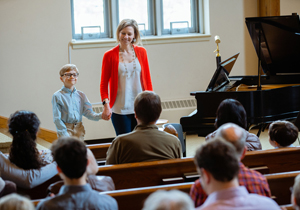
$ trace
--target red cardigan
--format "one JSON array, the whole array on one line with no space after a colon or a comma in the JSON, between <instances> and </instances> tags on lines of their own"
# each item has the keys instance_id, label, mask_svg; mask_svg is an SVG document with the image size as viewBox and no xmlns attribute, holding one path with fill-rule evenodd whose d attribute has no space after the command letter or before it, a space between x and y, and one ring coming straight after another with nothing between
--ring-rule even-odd
<instances>
[{"instance_id":1,"label":"red cardigan","mask_svg":"<svg viewBox=\"0 0 300 210\"><path fill-rule=\"evenodd\" d=\"M101 99L109 98L110 104L110 108L113 106L116 99L118 87L118 77L119 55L119 44L117 46L110 50L106 52L103 57L102 64L102 69L100 87L100 91ZM138 46L133 45L137 57L140 63L141 67L141 83L143 91L146 90L153 91L148 60L147 55L145 48ZM110 94L110 98L108 92L108 83L109 84Z\"/></svg>"}]
</instances>

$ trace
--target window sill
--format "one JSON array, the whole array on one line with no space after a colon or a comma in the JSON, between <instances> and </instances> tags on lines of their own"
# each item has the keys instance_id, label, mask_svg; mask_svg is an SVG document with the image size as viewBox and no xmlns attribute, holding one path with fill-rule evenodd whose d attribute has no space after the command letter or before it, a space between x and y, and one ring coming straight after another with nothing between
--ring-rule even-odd
<instances>
[{"instance_id":1,"label":"window sill","mask_svg":"<svg viewBox=\"0 0 300 210\"><path fill-rule=\"evenodd\" d=\"M162 44L176 43L191 42L209 41L211 36L210 34L188 34L186 35L173 35L155 36L151 36L143 37L142 40L143 45ZM106 39L85 40L72 40L69 44L72 48L73 49L78 49L97 48L115 47L117 44L115 39L111 39Z\"/></svg>"}]
</instances>

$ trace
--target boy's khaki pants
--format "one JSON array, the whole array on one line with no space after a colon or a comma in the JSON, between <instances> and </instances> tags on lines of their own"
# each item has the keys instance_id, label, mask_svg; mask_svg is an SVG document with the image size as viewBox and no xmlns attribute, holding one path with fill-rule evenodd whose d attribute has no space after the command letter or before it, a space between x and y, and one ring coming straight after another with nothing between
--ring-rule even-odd
<instances>
[{"instance_id":1,"label":"boy's khaki pants","mask_svg":"<svg viewBox=\"0 0 300 210\"><path fill-rule=\"evenodd\" d=\"M83 125L82 122L78 122L80 123L75 123L73 124L69 123L65 123L65 124L67 128L67 132L68 132L70 136L74 136L78 138L80 139L78 140L84 141L85 130Z\"/></svg>"}]
</instances>

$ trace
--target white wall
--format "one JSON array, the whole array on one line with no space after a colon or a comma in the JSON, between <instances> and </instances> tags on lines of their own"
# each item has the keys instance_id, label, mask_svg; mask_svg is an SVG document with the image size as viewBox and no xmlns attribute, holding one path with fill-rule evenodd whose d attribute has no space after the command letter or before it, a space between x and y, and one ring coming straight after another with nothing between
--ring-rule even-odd
<instances>
[{"instance_id":1,"label":"white wall","mask_svg":"<svg viewBox=\"0 0 300 210\"><path fill-rule=\"evenodd\" d=\"M55 130L52 118L51 98L53 93L62 86L58 73L60 67L68 62L68 43L71 39L70 1L53 0L49 1L31 0L0 0L0 96L1 100L0 115L8 117L12 113L19 109L27 109L36 112L42 123L42 127ZM184 98L189 98L190 91L204 90L215 70L215 49L214 36L219 35L221 39L220 52L223 60L238 52L241 53L232 72L232 75L250 75L255 74L257 66L256 56L249 36L245 26L245 17L256 16L257 12L256 1L252 0L210 0L210 29L212 37L210 41L155 45L144 45L148 52L150 66L154 88L163 100L168 100ZM100 102L99 89L101 64L103 55L108 48L72 50L72 62L78 66L80 73L77 88L85 92L92 103ZM284 8L289 13L294 7ZM297 0L286 0L283 2L297 2Z\"/></svg>"},{"instance_id":2,"label":"white wall","mask_svg":"<svg viewBox=\"0 0 300 210\"><path fill-rule=\"evenodd\" d=\"M298 0L281 0L280 5L280 14L283 15L291 15L292 13L296 13L300 14L300 1Z\"/></svg>"}]
</instances>

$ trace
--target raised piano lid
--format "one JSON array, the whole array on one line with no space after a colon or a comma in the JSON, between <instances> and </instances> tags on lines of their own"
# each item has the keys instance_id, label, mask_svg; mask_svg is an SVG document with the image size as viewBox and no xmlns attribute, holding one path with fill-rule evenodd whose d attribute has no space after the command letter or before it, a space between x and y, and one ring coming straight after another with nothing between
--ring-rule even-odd
<instances>
[{"instance_id":1,"label":"raised piano lid","mask_svg":"<svg viewBox=\"0 0 300 210\"><path fill-rule=\"evenodd\" d=\"M272 75L293 74L300 73L300 67L299 63L300 53L300 29L299 16L295 13L291 14L293 15L287 16L256 17L254 18L246 18L246 22L248 30L258 56L259 54L259 43L258 41L260 36L261 50L261 54L260 58L262 67L264 72L268 75Z\"/></svg>"}]
</instances>

